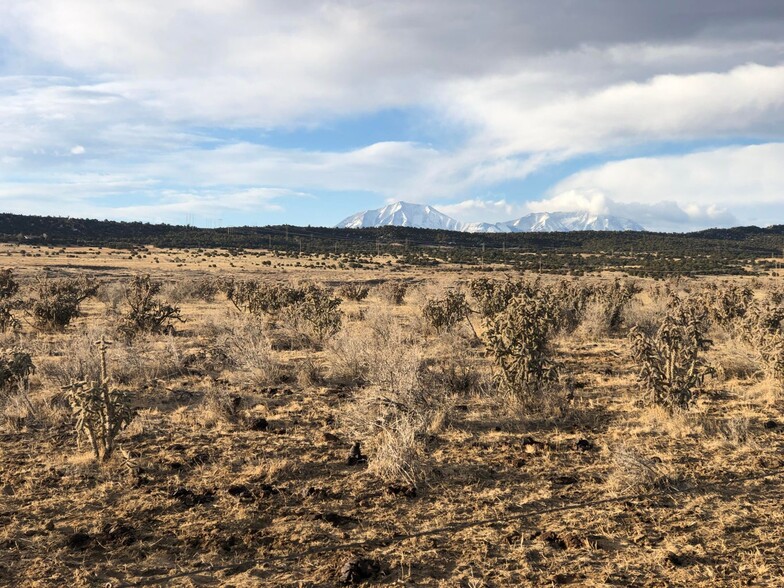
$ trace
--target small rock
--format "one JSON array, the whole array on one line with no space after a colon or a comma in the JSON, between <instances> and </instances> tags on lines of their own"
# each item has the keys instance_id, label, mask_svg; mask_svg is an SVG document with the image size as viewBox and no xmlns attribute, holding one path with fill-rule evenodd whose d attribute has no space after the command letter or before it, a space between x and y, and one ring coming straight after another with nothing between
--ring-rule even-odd
<instances>
[{"instance_id":1,"label":"small rock","mask_svg":"<svg viewBox=\"0 0 784 588\"><path fill-rule=\"evenodd\" d=\"M575 449L579 451L591 451L594 447L593 443L586 439L581 439L575 444Z\"/></svg>"},{"instance_id":2,"label":"small rock","mask_svg":"<svg viewBox=\"0 0 784 588\"><path fill-rule=\"evenodd\" d=\"M665 557L665 563L675 567L679 567L685 565L686 561L684 557L675 553L669 552Z\"/></svg>"},{"instance_id":3,"label":"small rock","mask_svg":"<svg viewBox=\"0 0 784 588\"><path fill-rule=\"evenodd\" d=\"M323 434L323 438L325 442L340 442L340 438L336 435L332 433L328 432L324 432Z\"/></svg>"},{"instance_id":4,"label":"small rock","mask_svg":"<svg viewBox=\"0 0 784 588\"><path fill-rule=\"evenodd\" d=\"M770 430L775 429L779 426L778 424L775 420L771 419L771 420L766 421L763 426L766 429Z\"/></svg>"},{"instance_id":5,"label":"small rock","mask_svg":"<svg viewBox=\"0 0 784 588\"><path fill-rule=\"evenodd\" d=\"M262 417L258 417L251 420L250 422L249 429L253 431L267 431L269 427L269 423L266 419Z\"/></svg>"},{"instance_id":6,"label":"small rock","mask_svg":"<svg viewBox=\"0 0 784 588\"><path fill-rule=\"evenodd\" d=\"M552 531L548 531L540 535L540 539L545 542L551 547L555 549L564 550L568 547L565 542L559 535Z\"/></svg>"},{"instance_id":7,"label":"small rock","mask_svg":"<svg viewBox=\"0 0 784 588\"><path fill-rule=\"evenodd\" d=\"M367 463L367 457L361 453L361 445L360 441L356 441L353 445L350 451L349 455L347 459L347 465L351 466L356 465Z\"/></svg>"},{"instance_id":8,"label":"small rock","mask_svg":"<svg viewBox=\"0 0 784 588\"><path fill-rule=\"evenodd\" d=\"M338 581L344 585L357 585L364 581L373 579L381 572L381 565L376 561L368 558L364 558L353 556L340 567L338 574Z\"/></svg>"},{"instance_id":9,"label":"small rock","mask_svg":"<svg viewBox=\"0 0 784 588\"><path fill-rule=\"evenodd\" d=\"M403 496L407 498L415 498L417 495L417 490L415 486L411 485L404 485L390 484L386 489L387 493L396 496Z\"/></svg>"},{"instance_id":10,"label":"small rock","mask_svg":"<svg viewBox=\"0 0 784 588\"><path fill-rule=\"evenodd\" d=\"M312 520L322 520L336 527L340 527L352 523L359 522L355 518L328 511L327 513L317 513L312 516Z\"/></svg>"},{"instance_id":11,"label":"small rock","mask_svg":"<svg viewBox=\"0 0 784 588\"><path fill-rule=\"evenodd\" d=\"M11 484L5 484L0 491L3 495L8 496L12 496L15 494L15 490Z\"/></svg>"},{"instance_id":12,"label":"small rock","mask_svg":"<svg viewBox=\"0 0 784 588\"><path fill-rule=\"evenodd\" d=\"M83 549L93 540L88 533L82 532L76 532L68 537L66 542L66 546L72 549Z\"/></svg>"},{"instance_id":13,"label":"small rock","mask_svg":"<svg viewBox=\"0 0 784 588\"><path fill-rule=\"evenodd\" d=\"M232 485L226 490L232 496L239 499L240 503L248 503L252 502L255 498L254 494L247 486L243 485Z\"/></svg>"}]
</instances>

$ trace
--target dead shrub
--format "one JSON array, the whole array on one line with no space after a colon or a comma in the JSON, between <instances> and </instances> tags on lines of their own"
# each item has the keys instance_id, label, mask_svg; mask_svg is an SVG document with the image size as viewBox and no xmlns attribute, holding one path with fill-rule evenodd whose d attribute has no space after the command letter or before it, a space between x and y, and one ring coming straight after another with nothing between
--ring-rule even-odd
<instances>
[{"instance_id":1,"label":"dead shrub","mask_svg":"<svg viewBox=\"0 0 784 588\"><path fill-rule=\"evenodd\" d=\"M626 445L622 445L615 448L611 457L612 468L607 480L608 487L615 495L645 494L657 491L668 491L674 487L673 469L657 457L646 457L640 451Z\"/></svg>"}]
</instances>

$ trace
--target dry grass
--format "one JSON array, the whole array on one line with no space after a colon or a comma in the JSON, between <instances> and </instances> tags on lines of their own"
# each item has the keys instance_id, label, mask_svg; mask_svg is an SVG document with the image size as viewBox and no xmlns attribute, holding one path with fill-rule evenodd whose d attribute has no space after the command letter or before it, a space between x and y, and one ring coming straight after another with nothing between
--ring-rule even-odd
<instances>
[{"instance_id":1,"label":"dry grass","mask_svg":"<svg viewBox=\"0 0 784 588\"><path fill-rule=\"evenodd\" d=\"M289 258L254 252L230 257L211 252L148 250L146 258L108 250L68 249L64 253L22 257L17 246L0 247L24 280L32 280L46 265L55 277L89 271L104 281L100 300L86 302L82 316L65 333L41 334L28 328L0 336L1 345L27 347L38 369L27 388L0 397L0 586L116 586L147 581L148 585L335 586L340 568L353 556L378 563L366 585L411 586L700 586L777 585L783 576L784 396L774 383L762 378L751 352L725 333L717 330L709 360L722 368L686 412L643 407L625 337L608 336L589 314L577 333L560 335L554 346L563 377L538 406L512 406L490 383L491 362L467 325L439 335L426 327L421 314L423 302L474 276L447 266L390 272L383 264L364 270L328 268L316 257ZM122 450L101 466L77 447L68 407L61 401L60 386L99 370L92 343L103 334L112 337L117 323L118 285L151 265L187 321L175 336L139 337L129 344L116 340L107 358L115 383L132 394L138 415L117 439ZM222 295L203 297L193 283L218 275L291 282L309 280L337 288L345 282L402 281L412 284L402 304L389 304L373 287L367 299L343 301L343 329L321 347L293 344L286 323L237 315ZM652 329L663 313L663 292L648 282L626 311L624 323ZM714 281L699 279L676 284L677 290L709 288ZM347 460L356 440L366 460ZM760 283L757 296L771 284Z\"/></svg>"}]
</instances>

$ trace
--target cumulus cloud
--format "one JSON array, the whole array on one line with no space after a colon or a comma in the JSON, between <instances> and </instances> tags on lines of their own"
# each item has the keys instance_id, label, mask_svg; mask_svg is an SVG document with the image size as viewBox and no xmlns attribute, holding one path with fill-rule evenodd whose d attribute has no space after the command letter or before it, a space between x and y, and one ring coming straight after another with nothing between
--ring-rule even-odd
<instances>
[{"instance_id":1,"label":"cumulus cloud","mask_svg":"<svg viewBox=\"0 0 784 588\"><path fill-rule=\"evenodd\" d=\"M241 193L261 187L295 194L317 190L366 192L384 198L431 202L458 217L516 215L540 205L624 211L640 222L680 228L772 218L782 211L777 172L769 170L771 154L763 148L721 160L650 158L609 163L565 179L533 204L523 197L485 198L497 185L524 180L533 173L583 153L617 159L636 147L663 143L760 140L775 152L784 130L784 5L776 0L631 3L624 0L554 0L544 5L533 0L356 2L308 0L289 4L264 0L191 1L11 0L0 5L0 166L5 182L0 197L34 186L61 186L62 193L48 192L70 215L94 197L132 199L138 183L147 186L139 199L159 202L162 211L175 209L166 192L226 194L227 201L241 202ZM373 140L346 149L323 144L291 149L264 143L264 132L317 128L388 109L407 109L418 114L414 128L432 127L461 138L432 145L427 139ZM128 186L95 181L95 176L126 178ZM125 214L151 212L125 206ZM86 187L79 201L72 186ZM743 207L731 195L743 194Z\"/></svg>"}]
</instances>

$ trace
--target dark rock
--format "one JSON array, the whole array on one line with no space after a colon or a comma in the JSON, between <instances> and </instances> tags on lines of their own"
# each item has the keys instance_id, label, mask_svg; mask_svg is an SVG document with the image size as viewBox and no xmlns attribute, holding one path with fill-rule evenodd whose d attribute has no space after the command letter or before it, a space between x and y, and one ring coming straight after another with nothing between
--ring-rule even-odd
<instances>
[{"instance_id":1,"label":"dark rock","mask_svg":"<svg viewBox=\"0 0 784 588\"><path fill-rule=\"evenodd\" d=\"M376 561L371 559L354 556L343 563L338 572L338 581L343 585L357 585L364 581L375 579L381 571L381 565Z\"/></svg>"},{"instance_id":2,"label":"dark rock","mask_svg":"<svg viewBox=\"0 0 784 588\"><path fill-rule=\"evenodd\" d=\"M66 542L66 546L72 549L83 549L87 547L92 541L92 537L88 534L84 532L76 532L69 536Z\"/></svg>"},{"instance_id":3,"label":"dark rock","mask_svg":"<svg viewBox=\"0 0 784 588\"><path fill-rule=\"evenodd\" d=\"M212 503L215 499L215 491L207 490L202 493L197 493L184 487L179 487L170 493L170 498L177 500L182 503L185 507L189 508L196 505Z\"/></svg>"},{"instance_id":4,"label":"dark rock","mask_svg":"<svg viewBox=\"0 0 784 588\"><path fill-rule=\"evenodd\" d=\"M415 498L417 495L417 490L415 486L411 485L404 485L390 484L386 489L387 493L391 495L398 496L403 496L407 498Z\"/></svg>"},{"instance_id":5,"label":"dark rock","mask_svg":"<svg viewBox=\"0 0 784 588\"><path fill-rule=\"evenodd\" d=\"M117 521L105 524L102 530L106 541L126 546L134 543L137 539L135 528L128 524L121 521Z\"/></svg>"},{"instance_id":6,"label":"dark rock","mask_svg":"<svg viewBox=\"0 0 784 588\"><path fill-rule=\"evenodd\" d=\"M262 417L258 417L251 420L249 425L249 429L253 431L267 431L269 427L269 423L266 419Z\"/></svg>"},{"instance_id":7,"label":"dark rock","mask_svg":"<svg viewBox=\"0 0 784 588\"><path fill-rule=\"evenodd\" d=\"M552 531L548 531L541 534L540 539L545 542L551 547L555 549L564 550L567 548L565 541L556 533Z\"/></svg>"},{"instance_id":8,"label":"dark rock","mask_svg":"<svg viewBox=\"0 0 784 588\"><path fill-rule=\"evenodd\" d=\"M232 496L239 499L240 503L249 503L255 501L255 496L251 490L247 486L243 485L232 485L226 491Z\"/></svg>"},{"instance_id":9,"label":"dark rock","mask_svg":"<svg viewBox=\"0 0 784 588\"><path fill-rule=\"evenodd\" d=\"M361 445L360 441L356 441L353 445L350 451L349 455L347 459L347 465L352 466L367 463L367 457L361 453Z\"/></svg>"},{"instance_id":10,"label":"dark rock","mask_svg":"<svg viewBox=\"0 0 784 588\"><path fill-rule=\"evenodd\" d=\"M594 446L592 442L586 439L580 439L575 445L575 449L579 451L590 451L594 449Z\"/></svg>"},{"instance_id":11,"label":"dark rock","mask_svg":"<svg viewBox=\"0 0 784 588\"><path fill-rule=\"evenodd\" d=\"M358 522L355 518L328 511L327 513L317 513L312 516L312 520L322 520L336 527L339 527Z\"/></svg>"},{"instance_id":12,"label":"dark rock","mask_svg":"<svg viewBox=\"0 0 784 588\"><path fill-rule=\"evenodd\" d=\"M764 428L770 430L775 429L779 426L777 422L777 421L771 419L771 420L766 421L763 426Z\"/></svg>"}]
</instances>

